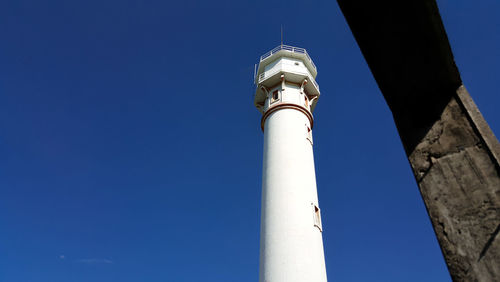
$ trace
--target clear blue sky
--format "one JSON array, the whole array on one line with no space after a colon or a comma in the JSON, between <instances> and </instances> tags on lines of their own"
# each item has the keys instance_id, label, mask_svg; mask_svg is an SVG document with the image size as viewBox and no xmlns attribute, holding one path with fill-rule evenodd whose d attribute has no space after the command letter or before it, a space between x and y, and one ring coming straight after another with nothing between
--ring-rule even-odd
<instances>
[{"instance_id":1,"label":"clear blue sky","mask_svg":"<svg viewBox=\"0 0 500 282\"><path fill-rule=\"evenodd\" d=\"M66 1L40 1L18 0L0 2L0 282L157 281L258 281L258 265L262 151L263 137L259 127L260 114L253 106L253 70L259 56L279 44L281 23L285 31L285 44L307 48L319 69L318 82L323 92L315 112L314 145L320 203L322 210L327 271L330 281L451 281L389 111L335 1ZM500 133L498 82L500 75L500 1L446 1L442 0L439 5L463 81L495 132Z\"/></svg>"}]
</instances>

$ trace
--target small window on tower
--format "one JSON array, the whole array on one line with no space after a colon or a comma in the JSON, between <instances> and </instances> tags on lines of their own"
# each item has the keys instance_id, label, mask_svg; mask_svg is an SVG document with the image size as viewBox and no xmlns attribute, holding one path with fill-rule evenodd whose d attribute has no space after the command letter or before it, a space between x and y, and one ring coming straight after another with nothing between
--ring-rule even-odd
<instances>
[{"instance_id":1,"label":"small window on tower","mask_svg":"<svg viewBox=\"0 0 500 282\"><path fill-rule=\"evenodd\" d=\"M307 132L306 134L306 138L311 144L312 145L313 145L312 132L311 128L306 124L306 128Z\"/></svg>"},{"instance_id":2,"label":"small window on tower","mask_svg":"<svg viewBox=\"0 0 500 282\"><path fill-rule=\"evenodd\" d=\"M280 91L276 90L272 92L271 103L271 104L275 102L279 101L279 92Z\"/></svg>"},{"instance_id":3,"label":"small window on tower","mask_svg":"<svg viewBox=\"0 0 500 282\"><path fill-rule=\"evenodd\" d=\"M314 215L314 226L316 227L322 232L321 216L319 207L316 205L312 203Z\"/></svg>"},{"instance_id":4,"label":"small window on tower","mask_svg":"<svg viewBox=\"0 0 500 282\"><path fill-rule=\"evenodd\" d=\"M309 101L306 95L304 95L305 99L305 105L308 109L309 105Z\"/></svg>"}]
</instances>

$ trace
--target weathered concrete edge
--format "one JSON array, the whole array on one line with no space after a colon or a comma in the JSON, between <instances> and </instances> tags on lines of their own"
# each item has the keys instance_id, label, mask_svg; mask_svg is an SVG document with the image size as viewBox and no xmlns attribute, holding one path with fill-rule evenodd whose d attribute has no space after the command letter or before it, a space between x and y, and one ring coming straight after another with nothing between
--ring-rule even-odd
<instances>
[{"instance_id":1,"label":"weathered concrete edge","mask_svg":"<svg viewBox=\"0 0 500 282\"><path fill-rule=\"evenodd\" d=\"M495 162L497 170L500 170L500 144L498 140L491 129L481 113L467 90L463 84L456 91L458 99L457 99L460 104L464 108L468 115L474 128L479 132L479 136L487 147L487 148Z\"/></svg>"}]
</instances>

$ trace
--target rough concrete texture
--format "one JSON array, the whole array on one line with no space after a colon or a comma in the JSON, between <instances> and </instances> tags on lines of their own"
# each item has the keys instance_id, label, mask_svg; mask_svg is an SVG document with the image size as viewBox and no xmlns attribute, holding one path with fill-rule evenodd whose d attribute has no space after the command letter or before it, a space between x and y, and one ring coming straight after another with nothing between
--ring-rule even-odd
<instances>
[{"instance_id":1,"label":"rough concrete texture","mask_svg":"<svg viewBox=\"0 0 500 282\"><path fill-rule=\"evenodd\" d=\"M454 281L500 281L500 178L500 145L462 84L435 0L405 1L383 1L337 0L351 30L393 115L401 139L432 223L451 276Z\"/></svg>"},{"instance_id":2,"label":"rough concrete texture","mask_svg":"<svg viewBox=\"0 0 500 282\"><path fill-rule=\"evenodd\" d=\"M451 99L441 115L412 153L408 157L446 260L452 278L456 281L498 281L500 277L500 227L500 170L494 153L478 132L476 124L470 117L462 103L462 99L457 95ZM495 139L488 127L487 137ZM462 92L462 96L469 94Z\"/></svg>"}]
</instances>

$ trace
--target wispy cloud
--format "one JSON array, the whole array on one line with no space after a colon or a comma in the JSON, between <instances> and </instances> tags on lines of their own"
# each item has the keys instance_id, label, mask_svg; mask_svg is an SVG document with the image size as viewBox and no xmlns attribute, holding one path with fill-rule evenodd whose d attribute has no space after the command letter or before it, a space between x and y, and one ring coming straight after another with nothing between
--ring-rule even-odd
<instances>
[{"instance_id":1,"label":"wispy cloud","mask_svg":"<svg viewBox=\"0 0 500 282\"><path fill-rule=\"evenodd\" d=\"M113 262L112 260L100 258L87 258L83 259L79 259L75 261L79 263L90 264L112 264Z\"/></svg>"}]
</instances>

